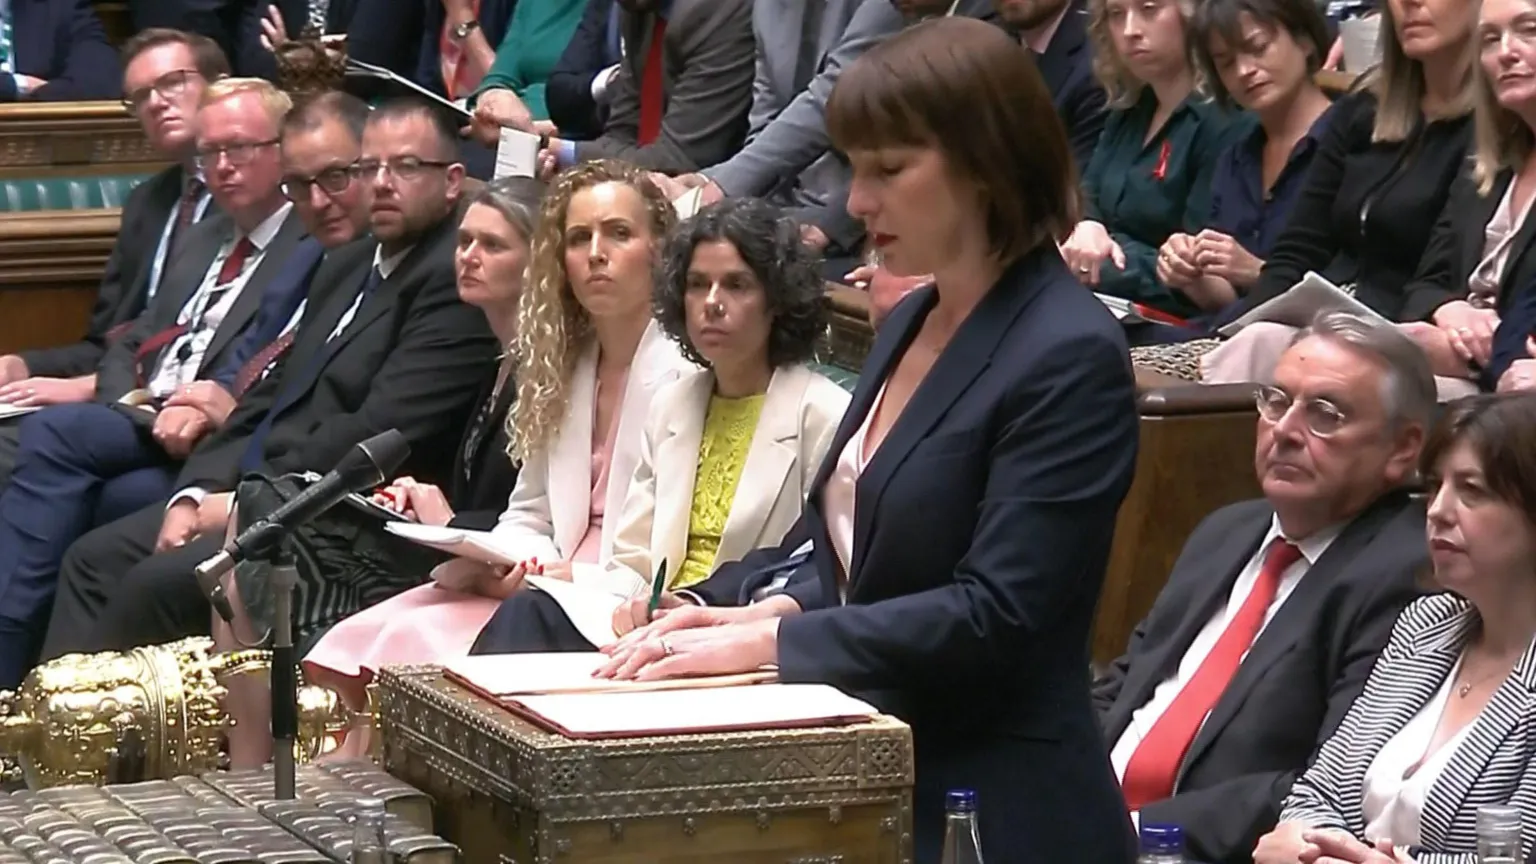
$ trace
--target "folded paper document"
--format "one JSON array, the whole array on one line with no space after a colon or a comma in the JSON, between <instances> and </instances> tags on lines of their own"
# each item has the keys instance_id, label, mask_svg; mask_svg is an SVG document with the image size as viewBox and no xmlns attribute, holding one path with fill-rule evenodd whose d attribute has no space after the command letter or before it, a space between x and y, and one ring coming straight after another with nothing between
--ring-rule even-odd
<instances>
[{"instance_id":1,"label":"folded paper document","mask_svg":"<svg viewBox=\"0 0 1536 864\"><path fill-rule=\"evenodd\" d=\"M540 136L510 127L503 127L500 132L500 137L496 155L494 179L500 179L504 177L535 177L537 174Z\"/></svg>"},{"instance_id":2,"label":"folded paper document","mask_svg":"<svg viewBox=\"0 0 1536 864\"><path fill-rule=\"evenodd\" d=\"M1316 315L1325 311L1346 310L1379 322L1388 323L1379 314L1354 298L1351 294L1314 272L1308 271L1302 279L1286 292L1259 305L1218 330L1221 336L1231 337L1250 324L1258 322L1277 323L1299 328L1308 326Z\"/></svg>"},{"instance_id":3,"label":"folded paper document","mask_svg":"<svg viewBox=\"0 0 1536 864\"><path fill-rule=\"evenodd\" d=\"M455 659L445 669L446 676L541 727L579 740L838 725L867 720L879 713L874 707L825 684L774 684L772 670L737 675L684 678L658 682L618 682L592 678L590 674L606 660L602 654L493 655Z\"/></svg>"}]
</instances>

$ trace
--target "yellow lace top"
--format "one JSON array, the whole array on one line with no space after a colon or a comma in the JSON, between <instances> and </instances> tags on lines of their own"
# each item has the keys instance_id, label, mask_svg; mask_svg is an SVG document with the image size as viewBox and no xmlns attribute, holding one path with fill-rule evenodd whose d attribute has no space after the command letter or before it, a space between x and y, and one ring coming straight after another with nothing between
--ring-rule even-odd
<instances>
[{"instance_id":1,"label":"yellow lace top","mask_svg":"<svg viewBox=\"0 0 1536 864\"><path fill-rule=\"evenodd\" d=\"M735 399L712 396L706 416L699 454L690 513L689 532L685 561L671 587L675 590L701 582L710 575L740 477L761 412L763 395Z\"/></svg>"}]
</instances>

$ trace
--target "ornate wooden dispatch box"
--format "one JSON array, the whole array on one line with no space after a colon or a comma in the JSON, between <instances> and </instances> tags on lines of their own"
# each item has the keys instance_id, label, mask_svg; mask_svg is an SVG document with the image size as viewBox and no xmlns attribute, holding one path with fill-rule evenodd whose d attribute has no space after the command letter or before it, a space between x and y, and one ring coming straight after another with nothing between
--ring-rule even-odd
<instances>
[{"instance_id":1,"label":"ornate wooden dispatch box","mask_svg":"<svg viewBox=\"0 0 1536 864\"><path fill-rule=\"evenodd\" d=\"M438 667L396 667L383 670L378 679L378 719L384 768L435 798L439 834L462 848L465 864L529 864L646 862L763 864L896 864L911 861L912 746L909 728L892 717L841 727L589 741L548 733L444 678Z\"/></svg>"}]
</instances>

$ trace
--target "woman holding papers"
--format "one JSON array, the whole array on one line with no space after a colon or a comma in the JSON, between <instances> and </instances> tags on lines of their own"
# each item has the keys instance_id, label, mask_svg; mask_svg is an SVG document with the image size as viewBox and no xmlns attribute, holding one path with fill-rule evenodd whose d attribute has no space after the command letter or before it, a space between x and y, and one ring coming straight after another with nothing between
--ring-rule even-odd
<instances>
[{"instance_id":1,"label":"woman holding papers","mask_svg":"<svg viewBox=\"0 0 1536 864\"><path fill-rule=\"evenodd\" d=\"M1085 218L1075 226L1061 252L1083 284L1105 294L1140 302L1175 315L1193 315L1199 308L1157 281L1157 250L1174 232L1198 233L1209 216L1211 184L1218 156L1236 130L1226 108L1210 101L1196 89L1197 77L1185 44L1195 5L1194 0L1090 0L1088 32L1092 41L1095 72L1105 88L1109 109L1103 132L1082 177Z\"/></svg>"},{"instance_id":2,"label":"woman holding papers","mask_svg":"<svg viewBox=\"0 0 1536 864\"><path fill-rule=\"evenodd\" d=\"M1415 304L1408 289L1456 178L1465 165L1471 138L1475 82L1472 44L1479 4L1462 0L1390 0L1382 5L1380 40L1383 62L1366 74L1356 91L1338 100L1289 220L1247 297L1221 316L1229 321L1290 290L1311 270L1336 286L1349 286L1355 299L1391 321L1431 319L1435 310ZM1210 383L1271 381L1275 364L1295 331L1290 323L1253 322L1202 361L1202 380ZM1454 328L1470 325L1449 321L1462 310L1447 309L1445 323Z\"/></svg>"},{"instance_id":3,"label":"woman holding papers","mask_svg":"<svg viewBox=\"0 0 1536 864\"><path fill-rule=\"evenodd\" d=\"M407 477L395 478L374 501L383 509L373 512L346 503L293 531L299 580L294 600L295 643L301 651L315 644L312 655L327 656L336 650L326 631L349 616L418 584L443 555L393 536L385 530L386 510L423 524L489 528L493 523L517 476L517 466L506 457L505 419L516 390L510 356L485 371L481 400L465 431L446 489ZM458 292L461 300L482 310L499 341L510 346L516 337L518 301L544 184L528 178L506 178L487 185L470 200L460 224L455 262ZM265 732L268 703L264 688L244 679L230 680L229 711L240 722L230 733L231 761L239 767L259 766L269 756L270 738ZM234 631L215 615L212 632L219 649L232 649L238 640L249 644L271 626L270 597L253 597L249 608L239 595L239 580L231 600L237 614ZM240 491L240 521L247 525L298 491L281 480L244 483ZM351 707L363 708L360 697Z\"/></svg>"},{"instance_id":4,"label":"woman holding papers","mask_svg":"<svg viewBox=\"0 0 1536 864\"><path fill-rule=\"evenodd\" d=\"M1021 864L1124 864L1134 859L1131 826L1101 739L1089 693L1088 639L1119 505L1130 483L1138 438L1133 386L1124 339L1116 322L1068 269L1052 240L1072 227L1074 193L1068 140L1033 61L1014 38L976 19L946 18L915 25L872 49L844 72L827 105L828 132L854 168L849 211L863 220L893 274L933 273L936 284L915 290L894 308L876 337L850 405L808 494L802 523L815 549L803 573L821 585L803 601L779 594L744 608L681 607L619 641L606 674L646 679L752 670L776 664L782 681L833 684L910 723L915 747L914 852L919 863L939 860L946 789L977 790L984 858Z\"/></svg>"},{"instance_id":5,"label":"woman holding papers","mask_svg":"<svg viewBox=\"0 0 1536 864\"><path fill-rule=\"evenodd\" d=\"M815 256L800 240L796 226L775 208L756 199L725 199L682 224L668 245L654 302L658 322L686 356L706 367L659 391L646 420L638 464L619 518L611 555L602 569L577 569L574 582L609 596L593 598L607 607L595 620L607 627L618 598L649 595L659 570L667 588L682 589L706 579L719 563L736 560L755 549L778 544L799 517L807 492L850 398L838 384L806 367L825 324L824 288ZM544 639L551 629L572 630L551 594L524 591L505 602L475 644L475 653L586 648L612 641L577 633L575 638Z\"/></svg>"},{"instance_id":6,"label":"woman holding papers","mask_svg":"<svg viewBox=\"0 0 1536 864\"><path fill-rule=\"evenodd\" d=\"M522 465L508 505L493 529L498 548L522 565L507 567L454 557L432 570L433 582L373 606L338 624L304 660L312 679L339 690L356 707L363 703L364 687L378 667L392 663L422 663L463 654L497 606L530 572L568 579L574 562L595 564L610 557L617 514L639 458L642 424L656 391L694 368L651 321L652 275L661 244L675 219L671 205L639 170L616 162L583 163L559 176L546 200L533 238L531 263L519 303L514 346L516 401L511 411L511 456Z\"/></svg>"}]
</instances>

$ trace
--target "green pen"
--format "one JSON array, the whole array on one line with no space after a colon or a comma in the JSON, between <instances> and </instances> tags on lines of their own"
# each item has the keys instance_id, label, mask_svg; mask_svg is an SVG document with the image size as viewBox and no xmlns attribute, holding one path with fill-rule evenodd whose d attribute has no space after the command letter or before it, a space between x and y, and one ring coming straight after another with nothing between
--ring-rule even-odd
<instances>
[{"instance_id":1,"label":"green pen","mask_svg":"<svg viewBox=\"0 0 1536 864\"><path fill-rule=\"evenodd\" d=\"M662 594L666 584L667 560L663 558L660 563L655 575L648 606L648 618L659 609Z\"/></svg>"}]
</instances>

